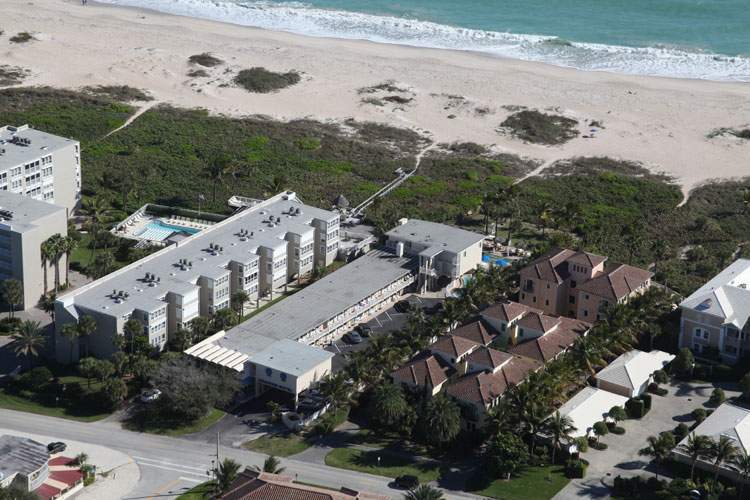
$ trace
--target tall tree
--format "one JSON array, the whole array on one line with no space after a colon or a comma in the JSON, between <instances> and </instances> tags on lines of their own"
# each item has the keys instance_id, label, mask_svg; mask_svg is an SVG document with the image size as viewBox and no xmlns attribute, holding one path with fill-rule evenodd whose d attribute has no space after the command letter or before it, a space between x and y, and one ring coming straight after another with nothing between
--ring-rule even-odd
<instances>
[{"instance_id":1,"label":"tall tree","mask_svg":"<svg viewBox=\"0 0 750 500\"><path fill-rule=\"evenodd\" d=\"M424 437L429 437L427 441L431 444L437 445L440 448L444 447L454 440L458 435L460 431L460 421L461 417L460 410L456 403L440 392L439 394L428 400L423 406L419 418L419 427L420 431Z\"/></svg>"},{"instance_id":2,"label":"tall tree","mask_svg":"<svg viewBox=\"0 0 750 500\"><path fill-rule=\"evenodd\" d=\"M675 444L673 434L669 433L661 433L658 437L654 436L647 437L648 446L640 450L639 454L643 456L647 456L652 458L655 466L655 476L658 480L660 465L669 458L671 451Z\"/></svg>"},{"instance_id":3,"label":"tall tree","mask_svg":"<svg viewBox=\"0 0 750 500\"><path fill-rule=\"evenodd\" d=\"M350 388L347 383L346 376L344 372L341 371L334 374L330 374L323 379L319 386L320 393L329 400L334 411L347 403L349 398Z\"/></svg>"},{"instance_id":4,"label":"tall tree","mask_svg":"<svg viewBox=\"0 0 750 500\"><path fill-rule=\"evenodd\" d=\"M436 488L426 484L422 484L404 494L404 500L442 500L445 498L442 492Z\"/></svg>"},{"instance_id":5,"label":"tall tree","mask_svg":"<svg viewBox=\"0 0 750 500\"><path fill-rule=\"evenodd\" d=\"M62 252L65 256L65 284L69 285L70 266L70 262L72 253L78 245L78 241L70 236L64 236L61 241L61 248Z\"/></svg>"},{"instance_id":6,"label":"tall tree","mask_svg":"<svg viewBox=\"0 0 750 500\"><path fill-rule=\"evenodd\" d=\"M518 472L528 463L529 455L526 445L518 435L511 432L501 432L490 438L485 450L484 457L484 461L489 473L494 477L504 477L509 480L513 474Z\"/></svg>"},{"instance_id":7,"label":"tall tree","mask_svg":"<svg viewBox=\"0 0 750 500\"><path fill-rule=\"evenodd\" d=\"M217 482L217 487L220 493L227 491L232 483L236 478L240 470L241 466L239 463L230 458L226 458L220 462L214 471Z\"/></svg>"},{"instance_id":8,"label":"tall tree","mask_svg":"<svg viewBox=\"0 0 750 500\"><path fill-rule=\"evenodd\" d=\"M710 451L710 455L713 460L714 470L714 482L718 482L718 477L721 467L724 463L729 462L737 455L738 449L731 438L722 434L717 441L712 442Z\"/></svg>"},{"instance_id":9,"label":"tall tree","mask_svg":"<svg viewBox=\"0 0 750 500\"><path fill-rule=\"evenodd\" d=\"M137 337L144 335L144 327L141 321L135 318L130 318L123 326L123 333L125 337L130 344L130 353L132 356L135 352L135 345Z\"/></svg>"},{"instance_id":10,"label":"tall tree","mask_svg":"<svg viewBox=\"0 0 750 500\"><path fill-rule=\"evenodd\" d=\"M687 442L679 446L680 450L691 458L690 480L693 481L695 466L698 460L709 457L711 452L711 439L707 436L691 433L688 437Z\"/></svg>"},{"instance_id":11,"label":"tall tree","mask_svg":"<svg viewBox=\"0 0 750 500\"><path fill-rule=\"evenodd\" d=\"M41 296L38 303L39 308L46 313L50 315L51 320L54 322L55 312L55 302L57 297L56 293L53 292L48 294L46 293Z\"/></svg>"},{"instance_id":12,"label":"tall tree","mask_svg":"<svg viewBox=\"0 0 750 500\"><path fill-rule=\"evenodd\" d=\"M411 409L409 404L404 396L402 389L398 385L389 383L383 383L375 389L372 397L370 417L378 426L398 431L404 431L407 426Z\"/></svg>"},{"instance_id":13,"label":"tall tree","mask_svg":"<svg viewBox=\"0 0 750 500\"><path fill-rule=\"evenodd\" d=\"M89 220L89 227L91 238L91 250L90 263L93 263L96 254L98 237L100 232L104 227L104 225L109 219L112 210L107 201L103 197L95 196L90 198L85 198L81 207L81 212L88 216Z\"/></svg>"},{"instance_id":14,"label":"tall tree","mask_svg":"<svg viewBox=\"0 0 750 500\"><path fill-rule=\"evenodd\" d=\"M559 411L556 411L545 423L545 428L551 437L553 447L552 450L552 464L555 464L556 454L557 451L561 446L563 442L568 442L572 439L570 435L578 429L573 424L572 419L566 415L561 415Z\"/></svg>"},{"instance_id":15,"label":"tall tree","mask_svg":"<svg viewBox=\"0 0 750 500\"><path fill-rule=\"evenodd\" d=\"M232 307L235 311L240 319L244 318L244 307L246 303L250 300L248 293L243 290L239 290L232 295L231 300Z\"/></svg>"},{"instance_id":16,"label":"tall tree","mask_svg":"<svg viewBox=\"0 0 750 500\"><path fill-rule=\"evenodd\" d=\"M209 334L211 330L211 324L210 319L204 316L199 316L190 321L190 328L195 342L199 342L206 338Z\"/></svg>"},{"instance_id":17,"label":"tall tree","mask_svg":"<svg viewBox=\"0 0 750 500\"><path fill-rule=\"evenodd\" d=\"M23 303L23 286L20 281L13 279L9 279L2 281L1 289L0 291L3 299L9 307L9 315L12 319L15 314L15 310L19 305Z\"/></svg>"},{"instance_id":18,"label":"tall tree","mask_svg":"<svg viewBox=\"0 0 750 500\"><path fill-rule=\"evenodd\" d=\"M89 350L89 341L90 337L97 329L97 324L93 316L86 314L79 319L78 326L80 337L84 339L84 356L88 356Z\"/></svg>"},{"instance_id":19,"label":"tall tree","mask_svg":"<svg viewBox=\"0 0 750 500\"><path fill-rule=\"evenodd\" d=\"M255 471L276 474L281 474L285 471L285 467L281 467L281 461L275 456L271 455L266 458L262 467L254 467Z\"/></svg>"},{"instance_id":20,"label":"tall tree","mask_svg":"<svg viewBox=\"0 0 750 500\"><path fill-rule=\"evenodd\" d=\"M39 355L39 351L46 343L46 338L42 331L39 321L24 320L17 328L12 337L14 343L13 348L16 356L23 356L28 361L30 366L33 365L33 359Z\"/></svg>"},{"instance_id":21,"label":"tall tree","mask_svg":"<svg viewBox=\"0 0 750 500\"><path fill-rule=\"evenodd\" d=\"M70 347L70 363L73 364L75 355L74 349L76 345L77 340L80 335L80 332L76 323L68 323L63 325L61 329L61 334L69 341Z\"/></svg>"},{"instance_id":22,"label":"tall tree","mask_svg":"<svg viewBox=\"0 0 750 500\"><path fill-rule=\"evenodd\" d=\"M750 478L750 455L740 451L732 458L731 463L732 467L737 471L740 477L738 482L739 486L737 498L742 499L743 498L743 492L745 484Z\"/></svg>"},{"instance_id":23,"label":"tall tree","mask_svg":"<svg viewBox=\"0 0 750 500\"><path fill-rule=\"evenodd\" d=\"M54 250L53 246L49 240L49 238L41 243L40 248L41 257L43 270L43 292L46 296L48 289L48 264L51 263L54 257Z\"/></svg>"}]
</instances>

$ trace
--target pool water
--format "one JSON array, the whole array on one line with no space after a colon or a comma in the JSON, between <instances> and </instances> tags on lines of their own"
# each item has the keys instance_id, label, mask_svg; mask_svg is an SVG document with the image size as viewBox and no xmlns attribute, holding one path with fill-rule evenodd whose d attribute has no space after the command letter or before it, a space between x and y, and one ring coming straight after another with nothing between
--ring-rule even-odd
<instances>
[{"instance_id":1,"label":"pool water","mask_svg":"<svg viewBox=\"0 0 750 500\"><path fill-rule=\"evenodd\" d=\"M167 223L159 219L154 219L148 223L145 227L137 236L143 239L154 241L162 241L166 239L175 232L182 232L191 235L198 233L200 229L176 225Z\"/></svg>"},{"instance_id":2,"label":"pool water","mask_svg":"<svg viewBox=\"0 0 750 500\"><path fill-rule=\"evenodd\" d=\"M505 267L510 266L510 264L507 259L497 257L490 254L483 254L482 259L483 262L488 263L492 262L493 264L501 267Z\"/></svg>"}]
</instances>

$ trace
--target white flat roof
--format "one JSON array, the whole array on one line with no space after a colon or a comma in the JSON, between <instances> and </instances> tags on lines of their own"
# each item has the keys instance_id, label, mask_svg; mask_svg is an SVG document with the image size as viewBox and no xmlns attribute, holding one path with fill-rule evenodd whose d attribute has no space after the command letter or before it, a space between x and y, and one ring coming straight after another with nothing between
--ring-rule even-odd
<instances>
[{"instance_id":1,"label":"white flat roof","mask_svg":"<svg viewBox=\"0 0 750 500\"><path fill-rule=\"evenodd\" d=\"M287 339L282 339L264 350L250 357L250 362L295 376L300 376L313 370L321 364L333 358L334 354L318 347L314 347L303 343Z\"/></svg>"},{"instance_id":2,"label":"white flat roof","mask_svg":"<svg viewBox=\"0 0 750 500\"><path fill-rule=\"evenodd\" d=\"M671 354L657 350L646 352L638 350L633 350L621 355L596 375L596 379L632 389L640 388L650 377L654 372L661 369L676 357Z\"/></svg>"},{"instance_id":3,"label":"white flat roof","mask_svg":"<svg viewBox=\"0 0 750 500\"><path fill-rule=\"evenodd\" d=\"M611 408L615 406L623 406L629 398L590 386L585 388L574 396L558 409L561 415L569 416L577 430L571 433L571 437L578 437L585 436L588 430L592 429L595 423L603 420Z\"/></svg>"}]
</instances>

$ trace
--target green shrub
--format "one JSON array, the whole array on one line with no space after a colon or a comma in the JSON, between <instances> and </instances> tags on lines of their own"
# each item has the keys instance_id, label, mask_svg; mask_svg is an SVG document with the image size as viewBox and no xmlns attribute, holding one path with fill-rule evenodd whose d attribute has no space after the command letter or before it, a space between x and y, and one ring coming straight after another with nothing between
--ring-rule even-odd
<instances>
[{"instance_id":1,"label":"green shrub","mask_svg":"<svg viewBox=\"0 0 750 500\"><path fill-rule=\"evenodd\" d=\"M575 443L580 453L584 453L588 451L589 445L589 441L585 436L581 436L574 439L574 443Z\"/></svg>"},{"instance_id":2,"label":"green shrub","mask_svg":"<svg viewBox=\"0 0 750 500\"><path fill-rule=\"evenodd\" d=\"M99 85L101 86L85 87L84 90L92 94L100 96L105 96L119 102L144 101L152 101L153 97L143 90L123 85L115 85L107 86Z\"/></svg>"},{"instance_id":3,"label":"green shrub","mask_svg":"<svg viewBox=\"0 0 750 500\"><path fill-rule=\"evenodd\" d=\"M37 367L24 373L18 377L17 384L19 388L33 391L37 391L42 389L49 384L53 377L52 372L46 367Z\"/></svg>"},{"instance_id":4,"label":"green shrub","mask_svg":"<svg viewBox=\"0 0 750 500\"><path fill-rule=\"evenodd\" d=\"M583 460L579 459L571 459L566 462L565 467L565 476L572 479L575 478L582 478L586 475L587 465Z\"/></svg>"},{"instance_id":5,"label":"green shrub","mask_svg":"<svg viewBox=\"0 0 750 500\"><path fill-rule=\"evenodd\" d=\"M609 430L612 434L621 435L625 434L626 430L623 427L619 426L612 426Z\"/></svg>"},{"instance_id":6,"label":"green shrub","mask_svg":"<svg viewBox=\"0 0 750 500\"><path fill-rule=\"evenodd\" d=\"M712 375L711 379L714 381L720 382L735 381L737 377L733 368L725 364L718 364L713 367Z\"/></svg>"},{"instance_id":7,"label":"green shrub","mask_svg":"<svg viewBox=\"0 0 750 500\"><path fill-rule=\"evenodd\" d=\"M222 64L223 62L222 60L208 53L199 54L190 56L188 60L190 64L195 64L200 65L206 67L213 67Z\"/></svg>"},{"instance_id":8,"label":"green shrub","mask_svg":"<svg viewBox=\"0 0 750 500\"><path fill-rule=\"evenodd\" d=\"M689 427L684 423L680 423L673 431L675 436L675 440L678 442L682 441L689 433Z\"/></svg>"},{"instance_id":9,"label":"green shrub","mask_svg":"<svg viewBox=\"0 0 750 500\"><path fill-rule=\"evenodd\" d=\"M652 396L649 394L645 393L640 396L640 398L644 404L644 414L648 412L651 408L652 404Z\"/></svg>"},{"instance_id":10,"label":"green shrub","mask_svg":"<svg viewBox=\"0 0 750 500\"><path fill-rule=\"evenodd\" d=\"M669 382L669 379L667 373L663 370L658 370L653 373L654 382L658 384L664 384Z\"/></svg>"},{"instance_id":11,"label":"green shrub","mask_svg":"<svg viewBox=\"0 0 750 500\"><path fill-rule=\"evenodd\" d=\"M510 129L511 133L522 140L537 144L543 144L552 145L565 143L579 134L576 128L578 121L562 116L543 113L535 110L524 110L510 115L500 126Z\"/></svg>"},{"instance_id":12,"label":"green shrub","mask_svg":"<svg viewBox=\"0 0 750 500\"><path fill-rule=\"evenodd\" d=\"M13 43L25 43L30 41L33 40L33 36L30 33L26 32L20 32L15 35L8 40Z\"/></svg>"},{"instance_id":13,"label":"green shrub","mask_svg":"<svg viewBox=\"0 0 750 500\"><path fill-rule=\"evenodd\" d=\"M632 398L625 403L625 408L627 412L629 417L635 419L641 419L646 413L644 400Z\"/></svg>"},{"instance_id":14,"label":"green shrub","mask_svg":"<svg viewBox=\"0 0 750 500\"><path fill-rule=\"evenodd\" d=\"M710 405L716 407L722 404L726 400L726 396L724 392L721 388L715 388L712 392L708 402Z\"/></svg>"},{"instance_id":15,"label":"green shrub","mask_svg":"<svg viewBox=\"0 0 750 500\"><path fill-rule=\"evenodd\" d=\"M691 413L691 414L694 419L698 424L704 421L707 415L706 410L702 408L695 408Z\"/></svg>"},{"instance_id":16,"label":"green shrub","mask_svg":"<svg viewBox=\"0 0 750 500\"><path fill-rule=\"evenodd\" d=\"M267 93L286 88L296 84L301 80L299 73L292 71L285 73L278 73L269 71L261 67L256 67L240 71L234 78L234 83L239 86L251 92L258 93Z\"/></svg>"}]
</instances>

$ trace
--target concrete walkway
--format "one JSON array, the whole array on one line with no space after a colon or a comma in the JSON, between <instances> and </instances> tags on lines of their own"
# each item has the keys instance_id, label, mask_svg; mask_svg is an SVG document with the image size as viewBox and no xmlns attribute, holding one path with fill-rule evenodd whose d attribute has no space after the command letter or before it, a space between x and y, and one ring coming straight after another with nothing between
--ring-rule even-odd
<instances>
[{"instance_id":1,"label":"concrete walkway","mask_svg":"<svg viewBox=\"0 0 750 500\"><path fill-rule=\"evenodd\" d=\"M675 428L681 421L689 425L693 422L690 413L696 408L705 406L715 386L707 383L678 383L662 386L670 392L664 397L652 395L652 408L646 416L639 420L626 420L620 424L627 432L623 435L608 434L600 440L609 447L603 451L591 449L582 455L590 464L585 478L573 480L553 498L560 500L566 500L586 498L606 498L610 496L609 486L617 475L624 476L649 475L655 472L649 458L640 456L638 451L647 446L647 438ZM724 389L728 398L738 395L740 392Z\"/></svg>"}]
</instances>

